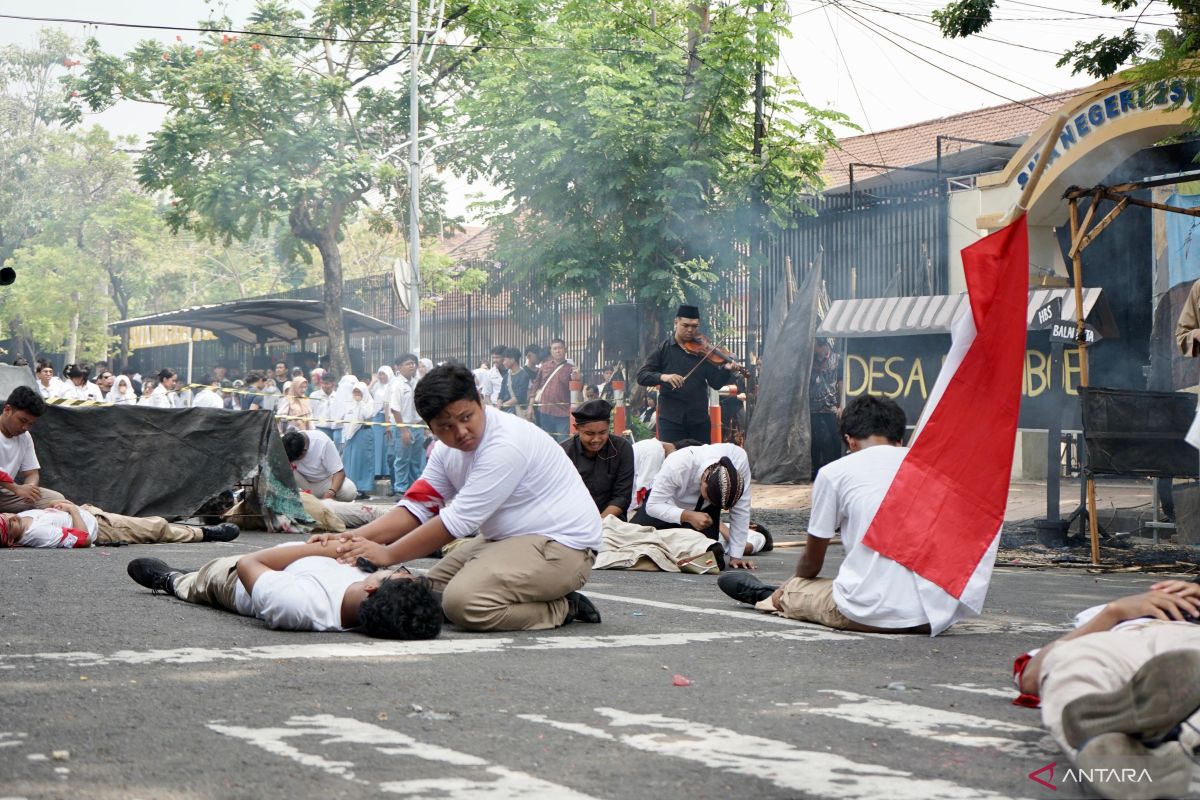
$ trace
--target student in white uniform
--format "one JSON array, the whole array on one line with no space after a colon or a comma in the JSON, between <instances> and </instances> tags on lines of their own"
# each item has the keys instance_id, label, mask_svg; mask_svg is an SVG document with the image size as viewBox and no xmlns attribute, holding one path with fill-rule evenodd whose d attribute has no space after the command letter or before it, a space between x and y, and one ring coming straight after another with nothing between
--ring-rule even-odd
<instances>
[{"instance_id":1,"label":"student in white uniform","mask_svg":"<svg viewBox=\"0 0 1200 800\"><path fill-rule=\"evenodd\" d=\"M926 582L910 569L876 552L862 542L908 451L902 444L906 421L903 410L892 400L863 395L849 402L840 419L840 433L849 448L849 454L822 467L813 485L811 512L806 544L794 576L780 587L767 586L751 576L722 575L717 583L726 594L742 602L755 604L757 609L838 629L893 633L929 633L935 620L940 632L971 612L969 607L981 608L989 580L970 583L959 601L943 592L921 592ZM840 528L845 555L835 578L819 578L828 544Z\"/></svg>"},{"instance_id":2,"label":"student in white uniform","mask_svg":"<svg viewBox=\"0 0 1200 800\"><path fill-rule=\"evenodd\" d=\"M91 505L79 506L62 499L46 509L36 509L10 514L0 514L0 547L78 548L117 543L134 544L181 543L231 541L238 537L240 529L230 522L211 526L193 526L169 523L163 517L133 517L112 513Z\"/></svg>"},{"instance_id":3,"label":"student in white uniform","mask_svg":"<svg viewBox=\"0 0 1200 800\"><path fill-rule=\"evenodd\" d=\"M159 559L141 558L131 561L126 571L135 582L155 592L164 592L190 603L205 605L260 619L273 629L300 631L342 631L357 629L369 636L398 639L427 639L436 637L441 630L442 614L437 598L426 579L408 575L406 570L370 572L338 562L333 556L334 545L290 543L248 554L217 558L193 572L174 569Z\"/></svg>"},{"instance_id":4,"label":"student in white uniform","mask_svg":"<svg viewBox=\"0 0 1200 800\"><path fill-rule=\"evenodd\" d=\"M18 512L36 508L44 508L66 499L63 495L40 485L40 466L29 430L46 411L46 403L37 392L26 386L19 386L12 391L0 412L0 512Z\"/></svg>"},{"instance_id":5,"label":"student in white uniform","mask_svg":"<svg viewBox=\"0 0 1200 800\"><path fill-rule=\"evenodd\" d=\"M358 488L346 475L343 461L333 441L320 430L290 431L282 437L285 451L294 468L294 475L298 488L309 491L319 499L333 499L343 502L353 501L357 497Z\"/></svg>"},{"instance_id":6,"label":"student in white uniform","mask_svg":"<svg viewBox=\"0 0 1200 800\"><path fill-rule=\"evenodd\" d=\"M686 439L673 443L651 438L635 442L633 446L634 451L635 473L633 495L627 517L631 519L644 502L652 487L654 480L662 466L666 457L678 449L703 444L697 440Z\"/></svg>"},{"instance_id":7,"label":"student in white uniform","mask_svg":"<svg viewBox=\"0 0 1200 800\"><path fill-rule=\"evenodd\" d=\"M56 397L71 400L103 401L104 397L98 386L90 380L90 366L72 364L66 366L64 370L65 381L60 382Z\"/></svg>"},{"instance_id":8,"label":"student in white uniform","mask_svg":"<svg viewBox=\"0 0 1200 800\"><path fill-rule=\"evenodd\" d=\"M442 592L445 617L463 629L475 631L542 630L573 622L599 622L601 617L589 600L578 592L586 582L601 544L600 516L591 497L563 449L547 434L527 421L482 404L472 372L461 365L446 364L432 370L417 385L414 397L416 410L438 440L422 474L395 509L337 545L343 560L352 563L360 556L382 566L424 557L455 540L475 536L457 547L428 572L431 583Z\"/></svg>"}]
</instances>

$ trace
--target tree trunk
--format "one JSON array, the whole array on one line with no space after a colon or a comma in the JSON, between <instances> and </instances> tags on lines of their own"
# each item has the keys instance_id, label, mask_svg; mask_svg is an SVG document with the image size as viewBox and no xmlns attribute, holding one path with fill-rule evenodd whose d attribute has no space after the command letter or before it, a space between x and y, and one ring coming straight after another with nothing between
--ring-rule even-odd
<instances>
[{"instance_id":1,"label":"tree trunk","mask_svg":"<svg viewBox=\"0 0 1200 800\"><path fill-rule=\"evenodd\" d=\"M329 332L329 353L334 374L343 375L350 374L352 370L344 329L343 310L343 277L342 262L335 232L321 230L314 238L314 243L322 259L324 281L323 297L326 325Z\"/></svg>"},{"instance_id":2,"label":"tree trunk","mask_svg":"<svg viewBox=\"0 0 1200 800\"><path fill-rule=\"evenodd\" d=\"M73 312L70 327L68 344L66 356L66 363L71 364L77 363L78 333L80 321L80 315L78 309L78 304L80 301L80 297L78 293L73 293L72 298L75 308Z\"/></svg>"}]
</instances>

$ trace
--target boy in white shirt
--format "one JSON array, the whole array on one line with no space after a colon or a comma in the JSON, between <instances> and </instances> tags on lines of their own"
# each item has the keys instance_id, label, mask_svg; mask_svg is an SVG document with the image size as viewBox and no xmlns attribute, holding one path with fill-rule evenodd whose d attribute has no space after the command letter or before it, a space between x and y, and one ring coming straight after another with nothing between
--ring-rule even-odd
<instances>
[{"instance_id":1,"label":"boy in white shirt","mask_svg":"<svg viewBox=\"0 0 1200 800\"><path fill-rule=\"evenodd\" d=\"M717 585L728 595L763 611L844 630L895 633L930 633L931 626L940 632L964 616L973 615L970 606L981 607L991 574L967 586L958 600L943 593L923 591L927 582L908 568L874 551L862 542L908 451L902 443L906 420L903 410L892 400L863 395L848 403L838 425L851 453L822 467L813 485L812 504L807 540L794 577L780 587L766 586L751 575L722 574ZM845 557L835 579L819 578L828 544L840 528Z\"/></svg>"},{"instance_id":2,"label":"boy in white shirt","mask_svg":"<svg viewBox=\"0 0 1200 800\"><path fill-rule=\"evenodd\" d=\"M0 473L4 474L0 482L0 512L17 512L37 508L44 508L67 499L61 493L40 487L40 466L29 431L39 417L45 413L47 407L40 394L24 385L14 389L7 399L0 414Z\"/></svg>"},{"instance_id":3,"label":"boy in white shirt","mask_svg":"<svg viewBox=\"0 0 1200 800\"><path fill-rule=\"evenodd\" d=\"M337 549L341 560L352 564L361 556L380 566L426 556L452 541L478 535L458 546L429 572L429 580L441 593L445 616L463 629L477 631L542 630L573 622L600 622L600 614L581 593L601 544L600 516L590 495L561 446L531 423L482 404L472 372L460 365L445 364L429 372L416 386L414 401L418 413L438 440L422 475L392 512L362 528L355 537L342 537Z\"/></svg>"},{"instance_id":4,"label":"boy in white shirt","mask_svg":"<svg viewBox=\"0 0 1200 800\"><path fill-rule=\"evenodd\" d=\"M309 491L319 499L333 499L343 502L350 502L357 498L358 488L346 475L343 462L332 439L319 430L307 431L289 431L282 438L286 454L293 466L295 480L299 489Z\"/></svg>"},{"instance_id":5,"label":"boy in white shirt","mask_svg":"<svg viewBox=\"0 0 1200 800\"><path fill-rule=\"evenodd\" d=\"M344 631L358 627L368 636L398 639L427 639L436 637L441 630L442 614L439 603L427 580L407 574L407 570L370 572L336 561L332 544L288 543L249 554L214 559L193 572L176 569L157 559L145 558L131 560L126 571L135 582L155 592L162 591L186 602L201 604L260 619L273 629L301 631Z\"/></svg>"},{"instance_id":6,"label":"boy in white shirt","mask_svg":"<svg viewBox=\"0 0 1200 800\"><path fill-rule=\"evenodd\" d=\"M0 513L0 547L77 548L119 543L131 544L181 543L220 541L233 541L240 533L239 527L229 522L211 526L192 526L169 523L162 517L133 517L107 512L93 505L78 506L62 499L43 509L33 509L16 513Z\"/></svg>"}]
</instances>

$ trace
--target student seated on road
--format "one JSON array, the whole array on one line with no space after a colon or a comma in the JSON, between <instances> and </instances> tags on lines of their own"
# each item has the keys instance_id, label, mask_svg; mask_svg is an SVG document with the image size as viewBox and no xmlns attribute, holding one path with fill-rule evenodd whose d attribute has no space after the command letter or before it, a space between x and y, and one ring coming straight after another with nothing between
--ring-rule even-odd
<instances>
[{"instance_id":1,"label":"student seated on road","mask_svg":"<svg viewBox=\"0 0 1200 800\"><path fill-rule=\"evenodd\" d=\"M593 399L581 404L571 412L576 424L576 434L562 444L562 448L577 470L602 517L611 516L624 520L632 495L634 472L633 445L623 437L610 435L611 404L602 399Z\"/></svg>"},{"instance_id":2,"label":"student seated on road","mask_svg":"<svg viewBox=\"0 0 1200 800\"><path fill-rule=\"evenodd\" d=\"M634 524L663 529L691 527L721 544L724 554L718 551L718 563L737 569L755 569L753 563L743 557L762 548L761 535L755 534L757 548L749 543L751 536L750 526L751 500L748 488L751 476L747 455L741 447L729 443L693 446L677 450L665 459L642 506L632 520ZM729 512L730 521L727 527L721 521L722 510Z\"/></svg>"},{"instance_id":3,"label":"student seated on road","mask_svg":"<svg viewBox=\"0 0 1200 800\"><path fill-rule=\"evenodd\" d=\"M1040 701L1043 724L1096 792L1107 798L1153 798L1186 796L1191 781L1194 755L1200 743L1200 625L1200 586L1186 581L1170 580L1154 584L1147 593L1122 598L1081 612L1076 619L1077 628L1044 647L1019 657L1014 666L1014 677L1022 694L1017 704L1035 706Z\"/></svg>"},{"instance_id":4,"label":"student seated on road","mask_svg":"<svg viewBox=\"0 0 1200 800\"><path fill-rule=\"evenodd\" d=\"M633 446L635 471L633 495L627 517L631 519L644 502L652 487L655 478L663 465L665 458L678 449L702 444L699 440L685 439L672 443L651 438L635 442Z\"/></svg>"},{"instance_id":5,"label":"student seated on road","mask_svg":"<svg viewBox=\"0 0 1200 800\"><path fill-rule=\"evenodd\" d=\"M283 437L284 449L294 468L294 475L298 488L303 491L309 491L319 499L333 499L343 502L355 501L359 489L346 475L343 462L332 439L319 430L289 431Z\"/></svg>"},{"instance_id":6,"label":"student seated on road","mask_svg":"<svg viewBox=\"0 0 1200 800\"><path fill-rule=\"evenodd\" d=\"M38 392L25 386L18 386L11 392L0 412L0 469L8 479L0 481L0 512L17 512L35 508L44 508L66 499L61 493L40 487L40 466L29 430L46 411L46 404Z\"/></svg>"},{"instance_id":7,"label":"student seated on road","mask_svg":"<svg viewBox=\"0 0 1200 800\"><path fill-rule=\"evenodd\" d=\"M169 523L162 517L133 517L107 512L93 505L79 506L62 499L46 509L33 509L16 513L0 513L0 546L11 547L70 548L85 548L93 545L179 543L231 541L240 534L239 527L229 522L211 526L192 526Z\"/></svg>"},{"instance_id":8,"label":"student seated on road","mask_svg":"<svg viewBox=\"0 0 1200 800\"><path fill-rule=\"evenodd\" d=\"M429 580L441 593L445 617L463 629L475 631L541 630L574 622L600 622L600 614L578 590L585 584L601 544L600 517L593 500L561 447L547 434L527 421L482 404L471 371L458 364L445 364L430 371L415 387L415 408L437 440L422 475L393 510L338 544L342 559L350 564L360 557L382 566L424 557L455 540L480 534L457 547L429 571Z\"/></svg>"},{"instance_id":9,"label":"student seated on road","mask_svg":"<svg viewBox=\"0 0 1200 800\"><path fill-rule=\"evenodd\" d=\"M840 419L840 432L851 453L822 467L814 482L807 540L794 576L780 587L767 586L750 575L724 574L717 583L727 595L767 612L845 630L897 633L930 633L930 619L924 603L933 601L922 596L919 576L902 565L875 552L862 541L909 449L901 445L906 422L903 410L891 400L864 395L849 402ZM840 528L845 557L834 579L819 577L830 540ZM967 613L965 603L978 592L980 606L988 585L969 585L951 615L954 620Z\"/></svg>"},{"instance_id":10,"label":"student seated on road","mask_svg":"<svg viewBox=\"0 0 1200 800\"><path fill-rule=\"evenodd\" d=\"M273 629L303 631L342 631L357 628L369 636L398 639L429 639L437 636L443 623L440 605L427 580L408 574L407 570L369 572L337 561L333 543L289 543L245 555L216 558L194 571L177 570L158 559L140 558L128 563L128 575L139 584L156 592L165 592L187 602L209 606L260 619Z\"/></svg>"}]
</instances>

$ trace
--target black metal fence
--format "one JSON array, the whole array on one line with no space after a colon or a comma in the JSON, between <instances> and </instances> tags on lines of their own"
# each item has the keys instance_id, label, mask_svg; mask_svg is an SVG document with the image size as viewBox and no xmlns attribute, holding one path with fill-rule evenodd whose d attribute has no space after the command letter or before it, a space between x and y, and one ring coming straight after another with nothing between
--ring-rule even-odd
<instances>
[{"instance_id":1,"label":"black metal fence","mask_svg":"<svg viewBox=\"0 0 1200 800\"><path fill-rule=\"evenodd\" d=\"M762 338L773 296L789 269L801 281L819 253L823 251L825 277L829 298L904 296L945 293L947 285L946 233L947 197L937 181L926 181L812 198L813 216L797 216L794 226L773 238L766 246L761 274L742 263L721 271L723 276L704 312L707 319L721 330L720 343L742 361ZM524 281L494 280L490 288L469 294L454 293L438 299L433 307L422 310L422 354L437 360L455 358L473 366L486 359L491 346L500 344L521 348L530 343L545 345L552 336L565 339L570 355L586 371L597 370L604 361L599 305L584 293L554 293L531 278ZM394 336L351 337L358 372L391 363L395 356L408 351L408 316L386 274L346 282L345 305L396 325L401 332ZM247 365L287 357L287 346L270 346L265 356L255 348L204 342L196 344L193 355L197 375L219 361ZM186 345L141 349L136 356L143 371L167 365L180 369L186 366ZM295 299L321 299L321 286L270 295ZM526 299L552 296L547 305ZM753 302L759 303L758 321L753 321ZM322 353L323 345L315 342L314 351Z\"/></svg>"}]
</instances>

